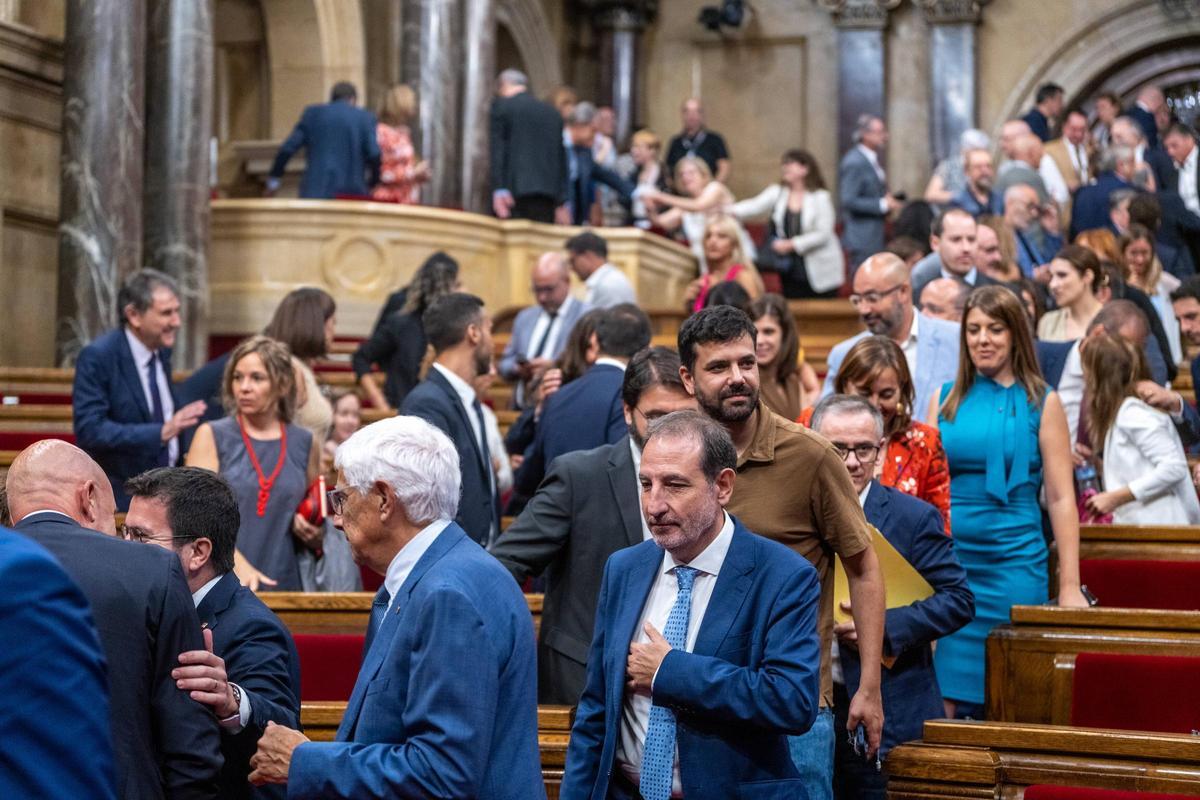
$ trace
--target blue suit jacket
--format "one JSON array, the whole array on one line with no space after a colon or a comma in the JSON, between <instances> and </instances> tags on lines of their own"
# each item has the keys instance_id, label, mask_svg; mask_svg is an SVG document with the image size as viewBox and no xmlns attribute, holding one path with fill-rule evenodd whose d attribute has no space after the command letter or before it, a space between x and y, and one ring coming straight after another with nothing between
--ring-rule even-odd
<instances>
[{"instance_id":1,"label":"blue suit jacket","mask_svg":"<svg viewBox=\"0 0 1200 800\"><path fill-rule=\"evenodd\" d=\"M896 657L895 664L882 670L881 690L885 721L880 757L897 744L921 737L924 720L944 717L941 694L934 671L931 642L956 631L973 618L975 605L965 572L954 553L953 540L945 534L940 513L930 504L873 481L864 506L865 517L935 590L931 597L904 607L890 608L886 611L884 649L885 655ZM861 664L856 648L842 645L840 655L848 695L852 698L859 687Z\"/></svg>"},{"instance_id":2,"label":"blue suit jacket","mask_svg":"<svg viewBox=\"0 0 1200 800\"><path fill-rule=\"evenodd\" d=\"M591 449L621 440L629 432L624 416L621 392L624 374L618 367L607 364L593 365L582 377L565 385L545 401L533 444L526 450L524 462L519 469L516 478L516 490L532 496L556 457L565 453Z\"/></svg>"},{"instance_id":3,"label":"blue suit jacket","mask_svg":"<svg viewBox=\"0 0 1200 800\"><path fill-rule=\"evenodd\" d=\"M449 436L458 451L462 475L462 495L455 521L477 542L487 544L493 524L499 530L500 509L498 496L492 491L490 464L485 468L479 445L467 414L454 388L438 370L431 367L424 381L405 397L400 414L418 416L436 426Z\"/></svg>"},{"instance_id":4,"label":"blue suit jacket","mask_svg":"<svg viewBox=\"0 0 1200 800\"><path fill-rule=\"evenodd\" d=\"M375 115L344 101L306 106L299 121L278 152L270 172L271 177L280 178L289 159L302 147L306 154L306 169L300 185L299 197L315 199L333 199L337 194L366 195L371 185L377 182L380 160L380 151L377 140Z\"/></svg>"},{"instance_id":5,"label":"blue suit jacket","mask_svg":"<svg viewBox=\"0 0 1200 800\"><path fill-rule=\"evenodd\" d=\"M1149 149L1158 148L1158 127L1153 114L1138 106L1136 103L1122 113L1133 119L1143 131Z\"/></svg>"},{"instance_id":6,"label":"blue suit jacket","mask_svg":"<svg viewBox=\"0 0 1200 800\"><path fill-rule=\"evenodd\" d=\"M251 711L250 722L237 735L222 731L221 749L224 760L221 776L222 798L284 798L285 792L282 786L253 787L246 780L250 772L249 761L256 751L258 742L269 721L295 729L300 729L300 686L299 657L290 634L279 618L250 590L240 585L235 575L231 572L224 575L197 606L198 617L213 633L214 652L224 659L229 680L238 685L249 699Z\"/></svg>"},{"instance_id":7,"label":"blue suit jacket","mask_svg":"<svg viewBox=\"0 0 1200 800\"><path fill-rule=\"evenodd\" d=\"M540 306L535 304L521 310L515 317L510 338L504 350L498 366L499 373L507 380L515 380L518 356L532 359L533 355L530 351L536 342L531 341L533 332L542 310ZM563 317L559 335L554 348L553 358L557 358L564 348L570 332L580 317L591 309L590 305L576 298L572 300L567 311Z\"/></svg>"},{"instance_id":8,"label":"blue suit jacket","mask_svg":"<svg viewBox=\"0 0 1200 800\"><path fill-rule=\"evenodd\" d=\"M1094 184L1080 188L1074 195L1068 236L1072 240L1082 231L1098 228L1112 230L1108 204L1110 194L1116 190L1132 188L1131 185L1110 171L1101 173Z\"/></svg>"},{"instance_id":9,"label":"blue suit jacket","mask_svg":"<svg viewBox=\"0 0 1200 800\"><path fill-rule=\"evenodd\" d=\"M363 664L334 743L305 743L294 751L289 772L288 798L350 797L524 799L545 798L537 735L535 637L529 609L517 584L501 565L452 524L439 534L403 583L376 634L369 637Z\"/></svg>"},{"instance_id":10,"label":"blue suit jacket","mask_svg":"<svg viewBox=\"0 0 1200 800\"><path fill-rule=\"evenodd\" d=\"M105 660L87 599L55 559L43 548L21 535L0 527L0 643L0 678L12 700L0 706L0 728L4 733L4 755L0 757L0 795L7 798L70 797L116 800L115 775L109 720L109 695ZM63 746L66 735L85 746Z\"/></svg>"},{"instance_id":11,"label":"blue suit jacket","mask_svg":"<svg viewBox=\"0 0 1200 800\"><path fill-rule=\"evenodd\" d=\"M884 245L884 226L886 214L881 208L880 201L884 196L886 189L868 159L858 148L854 147L843 156L839 166L838 185L843 224L842 243L857 261L882 250ZM851 270L857 269L858 263L851 263Z\"/></svg>"},{"instance_id":12,"label":"blue suit jacket","mask_svg":"<svg viewBox=\"0 0 1200 800\"><path fill-rule=\"evenodd\" d=\"M162 423L153 421L132 353L122 327L101 336L82 349L77 359L73 385L73 426L77 444L101 466L111 480L118 511L128 510L129 498L123 489L126 480L155 467L161 446ZM169 379L171 373L170 350L161 350L161 365ZM180 436L180 455L186 450L184 439ZM172 383L172 399L178 396Z\"/></svg>"},{"instance_id":13,"label":"blue suit jacket","mask_svg":"<svg viewBox=\"0 0 1200 800\"><path fill-rule=\"evenodd\" d=\"M691 653L673 649L662 661L654 682L653 701L674 711L677 722L677 741L684 796L693 797L805 798L803 786L789 753L786 735L806 732L815 720L819 701L820 651L816 628L819 588L816 572L809 562L786 547L753 534L735 520L735 530ZM649 593L663 562L663 551L652 540L614 553L606 563L588 664L587 684L576 711L560 795L561 800L605 799L619 743L629 647Z\"/></svg>"},{"instance_id":14,"label":"blue suit jacket","mask_svg":"<svg viewBox=\"0 0 1200 800\"><path fill-rule=\"evenodd\" d=\"M919 333L917 341L916 373L912 376L914 383L914 403L913 418L925 423L931 399L944 383L954 380L957 372L959 351L960 328L958 324L922 316L918 317ZM822 392L822 398L833 393L834 380L841 363L853 345L871 334L865 331L832 347L827 360L828 369Z\"/></svg>"},{"instance_id":15,"label":"blue suit jacket","mask_svg":"<svg viewBox=\"0 0 1200 800\"><path fill-rule=\"evenodd\" d=\"M631 182L624 179L612 169L595 163L590 147L573 146L567 154L568 170L566 177L565 195L571 211L573 225L587 225L595 198L596 183L603 184L614 191L618 200L624 207L629 208L632 202L632 195L636 188Z\"/></svg>"}]
</instances>

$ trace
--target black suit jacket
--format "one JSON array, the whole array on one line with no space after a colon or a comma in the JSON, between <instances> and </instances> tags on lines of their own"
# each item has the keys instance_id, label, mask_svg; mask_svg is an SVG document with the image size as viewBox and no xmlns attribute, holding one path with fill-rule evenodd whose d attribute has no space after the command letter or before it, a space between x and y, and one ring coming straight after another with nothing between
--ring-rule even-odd
<instances>
[{"instance_id":1,"label":"black suit jacket","mask_svg":"<svg viewBox=\"0 0 1200 800\"><path fill-rule=\"evenodd\" d=\"M547 476L522 513L490 549L518 582L546 573L546 589L539 638L539 703L575 705L586 683L586 667L604 566L610 554L643 541L640 496L628 435L613 444L563 455L556 459Z\"/></svg>"},{"instance_id":2,"label":"black suit jacket","mask_svg":"<svg viewBox=\"0 0 1200 800\"><path fill-rule=\"evenodd\" d=\"M1165 269L1182 280L1194 274L1200 261L1200 217L1186 207L1176 189L1158 191L1156 195L1162 212L1161 223L1158 233L1158 243L1176 251L1174 263L1170 262L1159 253ZM1178 178L1176 173L1176 187Z\"/></svg>"},{"instance_id":3,"label":"black suit jacket","mask_svg":"<svg viewBox=\"0 0 1200 800\"><path fill-rule=\"evenodd\" d=\"M508 190L515 198L540 196L553 199L557 205L563 203L567 172L566 155L563 144L563 125L561 116L555 108L525 91L508 98L495 98L490 109L490 141L492 190Z\"/></svg>"},{"instance_id":4,"label":"black suit jacket","mask_svg":"<svg viewBox=\"0 0 1200 800\"><path fill-rule=\"evenodd\" d=\"M1137 123L1144 133L1148 147L1153 148L1157 148L1159 144L1157 123L1153 114L1148 111L1135 104L1124 111L1124 115L1130 117Z\"/></svg>"},{"instance_id":5,"label":"black suit jacket","mask_svg":"<svg viewBox=\"0 0 1200 800\"><path fill-rule=\"evenodd\" d=\"M352 357L352 365L357 379L370 372L372 364L378 364L385 369L384 395L392 408L399 408L407 394L420 382L420 369L426 353L427 345L420 316L416 314L397 311L389 315L355 351Z\"/></svg>"},{"instance_id":6,"label":"black suit jacket","mask_svg":"<svg viewBox=\"0 0 1200 800\"><path fill-rule=\"evenodd\" d=\"M218 779L222 764L218 724L212 712L177 688L171 674L180 653L204 648L200 625L177 555L165 549L127 542L82 527L66 516L52 512L29 515L14 528L42 545L54 555L89 599L108 665L113 743L116 759L118 796L125 800L194 799L219 797Z\"/></svg>"},{"instance_id":7,"label":"black suit jacket","mask_svg":"<svg viewBox=\"0 0 1200 800\"><path fill-rule=\"evenodd\" d=\"M430 367L426 378L403 401L401 414L418 416L436 426L449 436L458 451L462 475L462 494L455 520L472 539L486 546L493 525L499 530L499 497L492 489L492 475L490 462L485 466L474 431L465 409L453 386L435 367Z\"/></svg>"},{"instance_id":8,"label":"black suit jacket","mask_svg":"<svg viewBox=\"0 0 1200 800\"><path fill-rule=\"evenodd\" d=\"M275 798L282 800L287 794L284 786L252 787L247 780L250 771L249 761L256 751L258 741L270 720L295 730L300 728L300 686L299 657L290 633L277 616L230 572L225 574L205 596L197 608L201 623L212 630L214 652L224 660L229 680L238 685L249 699L251 716L247 725L237 734L222 731L221 747L225 762L221 774L221 797L226 799Z\"/></svg>"},{"instance_id":9,"label":"black suit jacket","mask_svg":"<svg viewBox=\"0 0 1200 800\"><path fill-rule=\"evenodd\" d=\"M631 206L633 193L636 187L613 170L595 163L590 147L572 146L572 155L568 157L575 160L575 172L573 179L568 168L567 183L565 191L571 205L572 223L578 225L588 224L591 208L595 200L596 184L603 184L614 191L620 203L627 209Z\"/></svg>"}]
</instances>

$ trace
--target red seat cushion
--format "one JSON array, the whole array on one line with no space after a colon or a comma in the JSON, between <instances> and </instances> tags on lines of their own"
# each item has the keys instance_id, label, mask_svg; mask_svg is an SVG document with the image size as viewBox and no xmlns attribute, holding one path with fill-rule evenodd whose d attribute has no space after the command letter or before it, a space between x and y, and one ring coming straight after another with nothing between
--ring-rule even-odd
<instances>
[{"instance_id":1,"label":"red seat cushion","mask_svg":"<svg viewBox=\"0 0 1200 800\"><path fill-rule=\"evenodd\" d=\"M301 701L347 701L352 693L362 660L365 636L356 634L295 634L294 639L299 654L301 667Z\"/></svg>"},{"instance_id":2,"label":"red seat cushion","mask_svg":"<svg viewBox=\"0 0 1200 800\"><path fill-rule=\"evenodd\" d=\"M1105 607L1158 609L1163 610L1200 610L1200 562L1140 560L1085 559L1080 561L1081 579Z\"/></svg>"},{"instance_id":3,"label":"red seat cushion","mask_svg":"<svg viewBox=\"0 0 1200 800\"><path fill-rule=\"evenodd\" d=\"M383 585L384 577L367 567L359 564L360 573L364 591L375 592Z\"/></svg>"},{"instance_id":4,"label":"red seat cushion","mask_svg":"<svg viewBox=\"0 0 1200 800\"><path fill-rule=\"evenodd\" d=\"M6 399L12 397L17 398L16 404L37 404L60 405L69 405L73 402L70 390L58 393L28 392L8 392L3 395Z\"/></svg>"},{"instance_id":5,"label":"red seat cushion","mask_svg":"<svg viewBox=\"0 0 1200 800\"><path fill-rule=\"evenodd\" d=\"M1174 800L1188 796L1178 794L1154 793L1046 785L1034 785L1027 788L1024 793L1025 800Z\"/></svg>"},{"instance_id":6,"label":"red seat cushion","mask_svg":"<svg viewBox=\"0 0 1200 800\"><path fill-rule=\"evenodd\" d=\"M58 439L71 443L75 443L75 437L73 433L60 433L45 431L37 432L0 432L0 450L22 450L35 443L47 439Z\"/></svg>"},{"instance_id":7,"label":"red seat cushion","mask_svg":"<svg viewBox=\"0 0 1200 800\"><path fill-rule=\"evenodd\" d=\"M1076 658L1073 680L1071 726L1107 728L1180 734L1189 734L1200 726L1200 658L1188 657L1127 655L1099 653L1080 653Z\"/></svg>"}]
</instances>

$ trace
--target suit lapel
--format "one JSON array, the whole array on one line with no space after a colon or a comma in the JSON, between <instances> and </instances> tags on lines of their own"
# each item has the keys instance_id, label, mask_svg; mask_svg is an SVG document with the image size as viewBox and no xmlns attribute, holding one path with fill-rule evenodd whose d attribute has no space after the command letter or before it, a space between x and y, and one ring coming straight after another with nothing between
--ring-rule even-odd
<instances>
[{"instance_id":1,"label":"suit lapel","mask_svg":"<svg viewBox=\"0 0 1200 800\"><path fill-rule=\"evenodd\" d=\"M197 613L203 626L211 630L215 628L219 620L219 615L228 608L240 584L233 572L228 572L220 579L205 596L197 608Z\"/></svg>"},{"instance_id":2,"label":"suit lapel","mask_svg":"<svg viewBox=\"0 0 1200 800\"><path fill-rule=\"evenodd\" d=\"M151 421L151 412L146 400L145 393L139 374L139 368L134 358L123 327L117 333L119 353L118 362L120 372L134 398L143 417L146 422Z\"/></svg>"},{"instance_id":3,"label":"suit lapel","mask_svg":"<svg viewBox=\"0 0 1200 800\"><path fill-rule=\"evenodd\" d=\"M864 506L864 514L872 526L881 531L889 527L890 507L890 501L889 494L883 486L877 481L873 481Z\"/></svg>"},{"instance_id":4,"label":"suit lapel","mask_svg":"<svg viewBox=\"0 0 1200 800\"><path fill-rule=\"evenodd\" d=\"M627 436L615 444L609 459L608 476L616 507L618 509L629 545L635 545L643 542L643 535L641 521L640 492L633 468L633 459L630 450L631 442Z\"/></svg>"},{"instance_id":5,"label":"suit lapel","mask_svg":"<svg viewBox=\"0 0 1200 800\"><path fill-rule=\"evenodd\" d=\"M692 652L701 655L715 655L740 610L753 582L752 574L754 569L753 542L746 530L735 518L735 528L728 552L722 565Z\"/></svg>"},{"instance_id":6,"label":"suit lapel","mask_svg":"<svg viewBox=\"0 0 1200 800\"><path fill-rule=\"evenodd\" d=\"M614 622L608 644L609 697L623 698L627 655L631 644L637 634L636 628L657 574L663 562L663 551L656 546L646 546L646 554L626 575L621 595L627 601L619 604L619 613Z\"/></svg>"}]
</instances>

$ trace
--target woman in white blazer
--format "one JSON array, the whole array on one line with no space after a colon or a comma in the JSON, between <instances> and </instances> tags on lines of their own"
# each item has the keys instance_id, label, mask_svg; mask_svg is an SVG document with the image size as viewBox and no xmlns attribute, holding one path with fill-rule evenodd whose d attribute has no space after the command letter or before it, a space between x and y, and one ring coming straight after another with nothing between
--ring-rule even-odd
<instances>
[{"instance_id":1,"label":"woman in white blazer","mask_svg":"<svg viewBox=\"0 0 1200 800\"><path fill-rule=\"evenodd\" d=\"M845 280L845 260L835 229L836 219L832 199L825 187L818 164L806 150L794 149L784 153L781 160L782 179L780 183L769 186L756 196L733 204L729 213L741 220L770 216L772 242L764 244L763 263L774 257L782 263L788 255L791 268L781 274L784 296L791 298L832 297ZM773 249L774 254L766 253L767 248Z\"/></svg>"},{"instance_id":2,"label":"woman in white blazer","mask_svg":"<svg viewBox=\"0 0 1200 800\"><path fill-rule=\"evenodd\" d=\"M1102 442L1103 491L1090 498L1087 505L1098 514L1112 513L1115 524L1136 525L1200 525L1200 506L1180 438L1169 415L1146 404L1136 394L1136 384L1146 373L1141 351L1120 338L1102 335L1087 340L1082 349L1088 432L1091 443Z\"/></svg>"}]
</instances>

